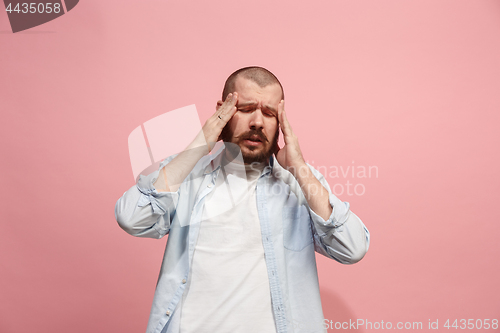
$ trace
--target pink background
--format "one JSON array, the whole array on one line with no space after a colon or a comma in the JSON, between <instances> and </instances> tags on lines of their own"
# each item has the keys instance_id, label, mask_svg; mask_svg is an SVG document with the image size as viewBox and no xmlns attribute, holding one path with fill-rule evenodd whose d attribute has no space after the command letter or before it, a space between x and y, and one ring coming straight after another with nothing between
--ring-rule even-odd
<instances>
[{"instance_id":1,"label":"pink background","mask_svg":"<svg viewBox=\"0 0 500 333\"><path fill-rule=\"evenodd\" d=\"M499 270L500 247L499 178L500 2L496 0L357 0L299 1L111 1L83 0L69 13L47 24L12 35L5 11L0 11L0 85L1 135L0 332L144 332L166 240L135 239L121 230L114 219L114 202L134 183L126 139L135 127L168 111L195 103L202 125L214 110L226 77L238 67L261 65L276 73L285 87L287 114L307 160L320 167L377 166L379 177L328 177L329 184L364 184L364 195L339 195L368 226L373 240L368 255L358 264L346 267L318 256L325 317L334 321L363 319L374 322L422 321L425 332L429 321L439 319L440 332L446 319L500 319Z\"/></svg>"}]
</instances>

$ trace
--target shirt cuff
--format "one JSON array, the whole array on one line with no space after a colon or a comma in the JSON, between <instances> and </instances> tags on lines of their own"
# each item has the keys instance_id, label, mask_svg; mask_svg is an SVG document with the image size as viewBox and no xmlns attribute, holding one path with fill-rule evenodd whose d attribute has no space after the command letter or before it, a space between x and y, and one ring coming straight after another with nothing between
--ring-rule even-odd
<instances>
[{"instance_id":1,"label":"shirt cuff","mask_svg":"<svg viewBox=\"0 0 500 333\"><path fill-rule=\"evenodd\" d=\"M310 210L311 219L319 229L325 232L331 230L331 228L338 228L342 226L347 220L349 215L350 210L350 206L348 202L343 202L337 198L334 194L329 194L329 202L332 208L332 212L329 218L325 221L322 217L317 214L311 209Z\"/></svg>"},{"instance_id":2,"label":"shirt cuff","mask_svg":"<svg viewBox=\"0 0 500 333\"><path fill-rule=\"evenodd\" d=\"M159 176L159 172L169 161L170 158L161 163L159 169L146 176L140 175L136 185L141 194L138 203L138 207L143 207L150 204L155 215L164 215L167 211L172 209L172 206L176 207L179 195L179 189L175 192L158 192L154 186L154 184Z\"/></svg>"}]
</instances>

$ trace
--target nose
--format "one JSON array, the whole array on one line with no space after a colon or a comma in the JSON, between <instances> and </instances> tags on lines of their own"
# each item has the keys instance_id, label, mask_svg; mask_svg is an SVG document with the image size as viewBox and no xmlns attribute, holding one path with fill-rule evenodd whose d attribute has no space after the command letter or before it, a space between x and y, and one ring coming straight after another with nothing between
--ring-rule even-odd
<instances>
[{"instance_id":1,"label":"nose","mask_svg":"<svg viewBox=\"0 0 500 333\"><path fill-rule=\"evenodd\" d=\"M252 111L251 118L249 124L250 128L252 129L256 129L258 130L263 128L263 116L262 112L260 108L257 108L253 113Z\"/></svg>"}]
</instances>

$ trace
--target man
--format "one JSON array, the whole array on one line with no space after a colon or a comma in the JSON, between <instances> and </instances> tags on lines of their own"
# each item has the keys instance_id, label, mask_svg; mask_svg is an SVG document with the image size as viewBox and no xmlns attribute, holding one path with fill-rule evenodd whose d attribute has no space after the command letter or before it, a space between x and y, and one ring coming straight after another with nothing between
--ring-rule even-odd
<instances>
[{"instance_id":1,"label":"man","mask_svg":"<svg viewBox=\"0 0 500 333\"><path fill-rule=\"evenodd\" d=\"M357 216L350 212L348 203L343 203L332 194L328 184L320 173L305 163L299 145L285 114L283 89L277 78L262 67L247 67L236 71L227 79L221 100L217 102L216 112L207 120L200 133L184 151L163 161L157 171L140 180L118 200L115 211L118 222L123 229L134 236L160 238L168 233L169 237L151 311L147 332L217 333L232 332L324 332L323 319L314 250L345 265L360 261L368 249L369 232ZM279 127L283 133L285 145L280 149L278 143ZM224 145L215 145L222 138Z\"/></svg>"}]
</instances>

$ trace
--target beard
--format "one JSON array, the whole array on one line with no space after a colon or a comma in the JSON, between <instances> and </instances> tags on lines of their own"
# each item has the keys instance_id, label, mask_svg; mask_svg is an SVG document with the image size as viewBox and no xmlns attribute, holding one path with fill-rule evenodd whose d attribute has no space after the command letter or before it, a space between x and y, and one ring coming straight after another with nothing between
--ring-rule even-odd
<instances>
[{"instance_id":1,"label":"beard","mask_svg":"<svg viewBox=\"0 0 500 333\"><path fill-rule=\"evenodd\" d=\"M232 144L225 144L226 148L232 157L233 160L241 152L244 164L261 163L267 161L270 156L274 153L277 153L278 149L279 127L277 127L274 137L270 141L261 130L250 130L244 133L238 138L234 138L233 131L230 129L229 124L226 124L221 133L220 137L223 142ZM245 146L246 149L241 149L243 141L253 136L258 136L262 143L262 147Z\"/></svg>"}]
</instances>

